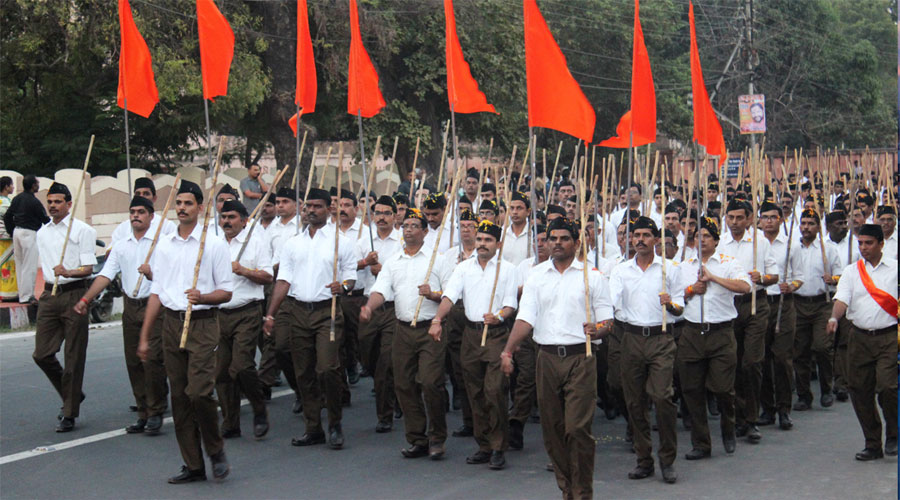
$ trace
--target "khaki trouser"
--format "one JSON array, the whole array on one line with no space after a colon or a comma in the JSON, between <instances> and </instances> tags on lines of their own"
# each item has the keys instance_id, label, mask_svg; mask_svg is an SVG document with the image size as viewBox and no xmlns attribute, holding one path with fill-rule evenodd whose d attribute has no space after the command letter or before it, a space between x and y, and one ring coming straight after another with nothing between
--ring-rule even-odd
<instances>
[{"instance_id":1,"label":"khaki trouser","mask_svg":"<svg viewBox=\"0 0 900 500\"><path fill-rule=\"evenodd\" d=\"M282 314L280 309L275 315L272 334L268 339L270 343L269 348L276 363L283 373L288 384L298 398L300 395L300 390L297 384L297 375L292 357L291 348L291 338L293 323L291 314ZM281 308L284 309L286 303L293 299L286 297L282 304ZM270 377L274 380L274 374Z\"/></svg>"},{"instance_id":2,"label":"khaki trouser","mask_svg":"<svg viewBox=\"0 0 900 500\"><path fill-rule=\"evenodd\" d=\"M530 333L519 345L519 350L513 353L516 371L516 383L513 395L513 404L509 418L519 422L524 425L531 414L532 410L537 404L536 373L537 345Z\"/></svg>"},{"instance_id":3,"label":"khaki trouser","mask_svg":"<svg viewBox=\"0 0 900 500\"><path fill-rule=\"evenodd\" d=\"M728 327L706 332L701 331L696 325L685 323L678 344L677 353L681 387L692 422L691 434L692 448L708 452L712 450L707 415L707 390L716 396L721 414L720 427L723 436L734 436L735 431L734 382L737 363L736 344L732 327Z\"/></svg>"},{"instance_id":4,"label":"khaki trouser","mask_svg":"<svg viewBox=\"0 0 900 500\"><path fill-rule=\"evenodd\" d=\"M609 333L604 340L607 345L607 377L606 377L610 398L626 421L629 435L631 434L631 424L628 418L628 412L622 387L621 374L621 345L624 332L619 322L615 321Z\"/></svg>"},{"instance_id":5,"label":"khaki trouser","mask_svg":"<svg viewBox=\"0 0 900 500\"><path fill-rule=\"evenodd\" d=\"M838 329L835 334L834 379L834 392L848 392L848 377L849 363L848 348L849 338L851 334L852 323L843 315L839 321Z\"/></svg>"},{"instance_id":6,"label":"khaki trouser","mask_svg":"<svg viewBox=\"0 0 900 500\"><path fill-rule=\"evenodd\" d=\"M502 372L500 355L504 348L509 335L509 329L502 325L488 329L485 347L481 347L482 329L467 325L463 334L461 352L462 371L471 408L473 420L474 437L481 451L503 451L507 450L508 424L508 377Z\"/></svg>"},{"instance_id":7,"label":"khaki trouser","mask_svg":"<svg viewBox=\"0 0 900 500\"><path fill-rule=\"evenodd\" d=\"M561 356L547 352L538 347L536 362L536 380L541 427L545 448L553 465L557 483L565 498L593 498L593 473L595 450L595 441L590 431L596 406L596 362L591 358L587 358L584 353Z\"/></svg>"},{"instance_id":8,"label":"khaki trouser","mask_svg":"<svg viewBox=\"0 0 900 500\"><path fill-rule=\"evenodd\" d=\"M373 376L374 382L377 418L379 422L392 423L393 417L395 396L391 346L396 324L396 320L393 303L389 302L372 311L372 316L370 320L360 331L360 358L364 368Z\"/></svg>"},{"instance_id":9,"label":"khaki trouser","mask_svg":"<svg viewBox=\"0 0 900 500\"><path fill-rule=\"evenodd\" d=\"M63 401L63 416L73 418L79 417L88 340L88 315L78 315L73 309L84 293L87 282L83 280L65 291L58 290L56 296L51 296L51 283L44 291L38 303L33 359L45 374L59 394ZM65 342L64 359L64 366L61 366L56 355ZM16 235L21 230L15 229Z\"/></svg>"},{"instance_id":10,"label":"khaki trouser","mask_svg":"<svg viewBox=\"0 0 900 500\"><path fill-rule=\"evenodd\" d=\"M876 398L884 416L884 433L886 438L897 438L898 434L897 356L898 352L895 337L891 332L878 335L868 335L853 327L850 332L848 349L849 361L848 381L851 400L866 441L865 447L875 450L882 450L882 424L876 405Z\"/></svg>"},{"instance_id":11,"label":"khaki trouser","mask_svg":"<svg viewBox=\"0 0 900 500\"><path fill-rule=\"evenodd\" d=\"M461 408L463 416L463 425L473 428L473 414L463 374L463 370L460 358L461 349L466 320L463 302L460 298L453 306L447 318L447 329L445 330L448 355L450 359L451 374L455 394L459 394L461 401Z\"/></svg>"},{"instance_id":12,"label":"khaki trouser","mask_svg":"<svg viewBox=\"0 0 900 500\"><path fill-rule=\"evenodd\" d=\"M785 294L783 303L779 333L775 333L780 295L768 295L769 309L765 348L765 357L762 373L762 382L760 394L760 406L772 416L778 413L790 413L793 395L794 381L793 367L796 317L793 294Z\"/></svg>"},{"instance_id":13,"label":"khaki trouser","mask_svg":"<svg viewBox=\"0 0 900 500\"><path fill-rule=\"evenodd\" d=\"M163 414L167 405L167 400L168 389L163 356L161 333L162 320L157 320L154 326L150 331L149 344L149 352L147 361L142 362L137 354L141 328L144 321L146 306L146 298L142 301L133 300L125 297L122 318L124 354L128 376L138 410L139 418L144 419Z\"/></svg>"},{"instance_id":14,"label":"khaki trouser","mask_svg":"<svg viewBox=\"0 0 900 500\"><path fill-rule=\"evenodd\" d=\"M327 410L329 429L341 423L342 415L339 349L342 341L343 317L339 303L336 311L334 331L335 335L334 341L330 341L330 329L331 311L329 306L319 307L300 302L288 296L279 309L278 316L283 317L290 332L290 343L292 362L296 375L296 381L303 403L303 411L306 427L306 432L312 434L324 432L321 421L322 396Z\"/></svg>"},{"instance_id":15,"label":"khaki trouser","mask_svg":"<svg viewBox=\"0 0 900 500\"><path fill-rule=\"evenodd\" d=\"M258 365L258 372L260 380L266 387L270 387L274 385L280 368L275 356L274 345L274 336L267 336L260 330L258 343L258 347L260 351L260 359ZM273 284L264 285L264 297L266 297L262 302L262 311L265 313L268 309L268 299L272 294L274 288ZM289 381L293 389L294 381Z\"/></svg>"},{"instance_id":16,"label":"khaki trouser","mask_svg":"<svg viewBox=\"0 0 900 500\"><path fill-rule=\"evenodd\" d=\"M359 331L360 327L359 320L360 309L366 303L367 299L364 295L348 295L340 297L339 304L344 320L339 358L341 365L340 369L342 398L346 401L350 401L350 393L347 372L351 367L355 368L360 356L359 349Z\"/></svg>"},{"instance_id":17,"label":"khaki trouser","mask_svg":"<svg viewBox=\"0 0 900 500\"><path fill-rule=\"evenodd\" d=\"M218 320L215 312L196 311L191 318L185 350L179 347L184 322L183 313L163 308L161 317L157 320L162 322L162 338L165 366L171 389L172 411L176 437L185 464L189 470L204 470L201 441L210 457L224 450L224 443L219 430L216 400L213 393L215 386L217 356L216 352L220 336Z\"/></svg>"},{"instance_id":18,"label":"khaki trouser","mask_svg":"<svg viewBox=\"0 0 900 500\"><path fill-rule=\"evenodd\" d=\"M737 343L737 349L738 369L736 373L735 386L736 425L753 425L758 421L759 413L759 397L762 381L762 367L765 356L765 338L768 322L769 308L764 291L758 298L756 314L751 316L751 301L748 294L745 302L739 302L740 297L735 298L735 304L738 311L738 316L734 322L734 332Z\"/></svg>"},{"instance_id":19,"label":"khaki trouser","mask_svg":"<svg viewBox=\"0 0 900 500\"><path fill-rule=\"evenodd\" d=\"M404 415L405 432L408 443L416 445L442 444L447 439L446 408L447 391L445 385L445 342L435 342L427 332L431 321L418 321L416 328L398 320L392 343L392 359L395 389L397 398Z\"/></svg>"},{"instance_id":20,"label":"khaki trouser","mask_svg":"<svg viewBox=\"0 0 900 500\"><path fill-rule=\"evenodd\" d=\"M676 428L677 414L677 407L673 400L674 393L673 382L676 347L673 335L666 333L646 337L625 331L622 340L621 379L629 417L633 430L634 450L637 456L637 465L643 467L653 467L652 442L648 403L652 402L655 406L660 445L658 455L661 466L668 466L674 462L677 450Z\"/></svg>"},{"instance_id":21,"label":"khaki trouser","mask_svg":"<svg viewBox=\"0 0 900 500\"><path fill-rule=\"evenodd\" d=\"M258 301L232 310L220 308L218 314L221 337L219 344L217 362L218 369L216 389L221 404L223 420L223 430L240 430L240 399L241 392L246 396L253 410L254 415L264 415L266 411L262 385L255 365L255 353L262 321L262 312Z\"/></svg>"},{"instance_id":22,"label":"khaki trouser","mask_svg":"<svg viewBox=\"0 0 900 500\"><path fill-rule=\"evenodd\" d=\"M805 401L809 404L814 400L810 387L810 379L814 362L817 367L821 395L832 393L833 370L834 337L825 330L832 308L832 303L825 300L824 295L820 301L812 302L806 302L799 296L794 299L797 325L794 348L794 366L796 377L796 387L798 399Z\"/></svg>"},{"instance_id":23,"label":"khaki trouser","mask_svg":"<svg viewBox=\"0 0 900 500\"><path fill-rule=\"evenodd\" d=\"M35 285L39 263L39 254L36 242L36 231L19 227L14 229L12 237L13 239L13 248L15 264L16 280L19 302L26 302L33 298Z\"/></svg>"}]
</instances>

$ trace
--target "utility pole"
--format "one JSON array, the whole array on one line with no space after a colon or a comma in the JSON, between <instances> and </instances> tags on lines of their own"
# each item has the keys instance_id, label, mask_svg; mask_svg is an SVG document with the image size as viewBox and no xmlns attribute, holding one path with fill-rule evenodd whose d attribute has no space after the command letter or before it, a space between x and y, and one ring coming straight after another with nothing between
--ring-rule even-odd
<instances>
[{"instance_id":1,"label":"utility pole","mask_svg":"<svg viewBox=\"0 0 900 500\"><path fill-rule=\"evenodd\" d=\"M744 0L745 14L745 36L744 36L746 51L746 58L747 68L750 74L748 86L748 95L754 95L754 52L752 42L752 35L753 9L752 0ZM756 134L749 134L751 142L751 151L756 147ZM738 180L740 183L742 180Z\"/></svg>"}]
</instances>

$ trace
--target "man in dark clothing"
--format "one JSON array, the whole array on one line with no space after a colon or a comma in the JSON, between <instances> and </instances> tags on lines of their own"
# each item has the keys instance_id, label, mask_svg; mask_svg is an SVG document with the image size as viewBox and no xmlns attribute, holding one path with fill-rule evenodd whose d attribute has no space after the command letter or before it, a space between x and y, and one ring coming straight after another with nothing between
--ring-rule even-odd
<instances>
[{"instance_id":1,"label":"man in dark clothing","mask_svg":"<svg viewBox=\"0 0 900 500\"><path fill-rule=\"evenodd\" d=\"M23 191L13 199L9 208L3 218L6 230L13 238L13 245L19 301L25 303L34 301L34 289L38 264L38 251L36 243L36 232L44 224L50 221L42 204L34 195L39 189L39 183L35 175L28 175L23 178Z\"/></svg>"}]
</instances>

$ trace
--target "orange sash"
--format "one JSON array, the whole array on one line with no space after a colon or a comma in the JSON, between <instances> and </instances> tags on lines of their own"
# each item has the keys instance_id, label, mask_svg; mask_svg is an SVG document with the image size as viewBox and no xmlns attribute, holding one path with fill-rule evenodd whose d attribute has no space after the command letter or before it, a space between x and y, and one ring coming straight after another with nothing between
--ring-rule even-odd
<instances>
[{"instance_id":1,"label":"orange sash","mask_svg":"<svg viewBox=\"0 0 900 500\"><path fill-rule=\"evenodd\" d=\"M858 259L857 264L858 272L862 283L875 302L886 312L893 317L897 317L898 309L898 300L883 290L877 288L867 271L865 267L865 263L864 259Z\"/></svg>"}]
</instances>

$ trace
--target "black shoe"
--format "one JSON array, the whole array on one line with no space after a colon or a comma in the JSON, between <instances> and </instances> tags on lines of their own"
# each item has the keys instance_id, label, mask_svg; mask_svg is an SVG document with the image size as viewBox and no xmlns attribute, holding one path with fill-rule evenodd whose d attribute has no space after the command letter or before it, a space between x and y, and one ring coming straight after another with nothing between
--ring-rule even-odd
<instances>
[{"instance_id":1,"label":"black shoe","mask_svg":"<svg viewBox=\"0 0 900 500\"><path fill-rule=\"evenodd\" d=\"M163 422L162 415L154 415L147 418L146 433L150 435L155 435L159 433Z\"/></svg>"},{"instance_id":2,"label":"black shoe","mask_svg":"<svg viewBox=\"0 0 900 500\"><path fill-rule=\"evenodd\" d=\"M663 478L664 482L668 484L672 484L676 483L677 479L677 474L674 469L674 466L670 464L666 466L661 466L661 471Z\"/></svg>"},{"instance_id":3,"label":"black shoe","mask_svg":"<svg viewBox=\"0 0 900 500\"><path fill-rule=\"evenodd\" d=\"M838 390L836 391L835 392L836 400L840 402L844 402L848 401L849 397L848 391L844 390Z\"/></svg>"},{"instance_id":4,"label":"black shoe","mask_svg":"<svg viewBox=\"0 0 900 500\"><path fill-rule=\"evenodd\" d=\"M401 453L404 458L418 458L426 456L429 454L429 450L427 446L423 445L412 445L408 448L402 449Z\"/></svg>"},{"instance_id":5,"label":"black shoe","mask_svg":"<svg viewBox=\"0 0 900 500\"><path fill-rule=\"evenodd\" d=\"M180 473L167 479L169 484L182 484L199 481L206 481L207 478L204 470L199 470L191 471L186 466L182 466Z\"/></svg>"},{"instance_id":6,"label":"black shoe","mask_svg":"<svg viewBox=\"0 0 900 500\"><path fill-rule=\"evenodd\" d=\"M628 473L628 478L634 480L643 479L651 476L654 474L654 470L653 466L645 467L638 466Z\"/></svg>"},{"instance_id":7,"label":"black shoe","mask_svg":"<svg viewBox=\"0 0 900 500\"><path fill-rule=\"evenodd\" d=\"M264 385L262 388L263 398L266 401L271 401L272 397L272 388L269 386Z\"/></svg>"},{"instance_id":8,"label":"black shoe","mask_svg":"<svg viewBox=\"0 0 900 500\"><path fill-rule=\"evenodd\" d=\"M478 450L473 454L466 458L466 464L484 464L490 462L493 453L481 450Z\"/></svg>"},{"instance_id":9,"label":"black shoe","mask_svg":"<svg viewBox=\"0 0 900 500\"><path fill-rule=\"evenodd\" d=\"M312 434L307 432L299 438L293 438L291 442L292 446L308 446L322 444L326 442L325 434L321 432Z\"/></svg>"},{"instance_id":10,"label":"black shoe","mask_svg":"<svg viewBox=\"0 0 900 500\"><path fill-rule=\"evenodd\" d=\"M241 437L241 431L239 427L234 429L222 429L222 439L228 439Z\"/></svg>"},{"instance_id":11,"label":"black shoe","mask_svg":"<svg viewBox=\"0 0 900 500\"><path fill-rule=\"evenodd\" d=\"M258 415L254 415L253 423L254 425L253 430L255 439L261 439L268 433L269 429L269 421L268 423L267 413L263 413Z\"/></svg>"},{"instance_id":12,"label":"black shoe","mask_svg":"<svg viewBox=\"0 0 900 500\"><path fill-rule=\"evenodd\" d=\"M434 442L429 444L428 452L430 460L441 460L444 456L446 451L444 443L438 443Z\"/></svg>"},{"instance_id":13,"label":"black shoe","mask_svg":"<svg viewBox=\"0 0 900 500\"><path fill-rule=\"evenodd\" d=\"M767 411L763 411L759 417L756 425L762 426L766 426L775 424L775 416L771 413Z\"/></svg>"},{"instance_id":14,"label":"black shoe","mask_svg":"<svg viewBox=\"0 0 900 500\"><path fill-rule=\"evenodd\" d=\"M391 431L393 423L390 421L380 421L376 424L375 431L377 433L386 433Z\"/></svg>"},{"instance_id":15,"label":"black shoe","mask_svg":"<svg viewBox=\"0 0 900 500\"><path fill-rule=\"evenodd\" d=\"M694 448L684 456L686 460L698 460L711 457L711 452L708 450L702 450Z\"/></svg>"},{"instance_id":16,"label":"black shoe","mask_svg":"<svg viewBox=\"0 0 900 500\"><path fill-rule=\"evenodd\" d=\"M489 468L493 470L500 470L506 467L506 462L503 451L493 450L490 456Z\"/></svg>"},{"instance_id":17,"label":"black shoe","mask_svg":"<svg viewBox=\"0 0 900 500\"><path fill-rule=\"evenodd\" d=\"M830 393L821 396L820 401L821 407L826 408L831 407L834 403L834 395Z\"/></svg>"},{"instance_id":18,"label":"black shoe","mask_svg":"<svg viewBox=\"0 0 900 500\"><path fill-rule=\"evenodd\" d=\"M738 437L742 437L746 436L749 430L749 425L745 424L740 424L735 426L735 436Z\"/></svg>"},{"instance_id":19,"label":"black shoe","mask_svg":"<svg viewBox=\"0 0 900 500\"><path fill-rule=\"evenodd\" d=\"M56 432L60 433L69 432L73 430L75 425L75 419L71 417L63 417L58 423L56 428Z\"/></svg>"},{"instance_id":20,"label":"black shoe","mask_svg":"<svg viewBox=\"0 0 900 500\"><path fill-rule=\"evenodd\" d=\"M717 417L721 415L718 406L718 404L714 396L710 394L707 398L707 404L709 415L713 417Z\"/></svg>"},{"instance_id":21,"label":"black shoe","mask_svg":"<svg viewBox=\"0 0 900 500\"><path fill-rule=\"evenodd\" d=\"M297 414L301 413L303 408L302 401L299 396L297 396L293 404L292 409L292 413Z\"/></svg>"},{"instance_id":22,"label":"black shoe","mask_svg":"<svg viewBox=\"0 0 900 500\"><path fill-rule=\"evenodd\" d=\"M394 410L394 419L398 419L398 420L403 418L403 413L402 409L398 406L396 406Z\"/></svg>"},{"instance_id":23,"label":"black shoe","mask_svg":"<svg viewBox=\"0 0 900 500\"><path fill-rule=\"evenodd\" d=\"M138 412L139 410L138 406L134 405L130 405L129 407L129 411L132 412Z\"/></svg>"},{"instance_id":24,"label":"black shoe","mask_svg":"<svg viewBox=\"0 0 900 500\"><path fill-rule=\"evenodd\" d=\"M347 371L348 383L351 385L355 385L359 382L360 376L358 364L356 362L352 362L350 367L348 367Z\"/></svg>"},{"instance_id":25,"label":"black shoe","mask_svg":"<svg viewBox=\"0 0 900 500\"><path fill-rule=\"evenodd\" d=\"M213 467L213 475L215 479L220 480L224 479L230 472L230 466L227 460L224 450L221 450L220 452L210 457Z\"/></svg>"},{"instance_id":26,"label":"black shoe","mask_svg":"<svg viewBox=\"0 0 900 500\"><path fill-rule=\"evenodd\" d=\"M274 378L272 385L274 387L279 387L283 385L284 383L280 375L279 375Z\"/></svg>"},{"instance_id":27,"label":"black shoe","mask_svg":"<svg viewBox=\"0 0 900 500\"><path fill-rule=\"evenodd\" d=\"M805 411L809 410L811 406L810 402L801 399L794 403L793 408L794 411Z\"/></svg>"},{"instance_id":28,"label":"black shoe","mask_svg":"<svg viewBox=\"0 0 900 500\"><path fill-rule=\"evenodd\" d=\"M452 399L452 409L455 410L460 410L462 404L462 400L460 392L454 391Z\"/></svg>"},{"instance_id":29,"label":"black shoe","mask_svg":"<svg viewBox=\"0 0 900 500\"><path fill-rule=\"evenodd\" d=\"M757 425L753 424L749 426L747 437L747 441L752 444L758 444L761 440L761 434Z\"/></svg>"},{"instance_id":30,"label":"black shoe","mask_svg":"<svg viewBox=\"0 0 900 500\"><path fill-rule=\"evenodd\" d=\"M57 420L62 420L64 417L64 406L62 406L57 416ZM81 394L80 401L84 402L86 395L82 392ZM131 411L137 411L137 407L135 406L130 407L135 409Z\"/></svg>"},{"instance_id":31,"label":"black shoe","mask_svg":"<svg viewBox=\"0 0 900 500\"><path fill-rule=\"evenodd\" d=\"M723 435L723 446L726 453L730 455L734 453L736 448L736 437L733 435Z\"/></svg>"},{"instance_id":32,"label":"black shoe","mask_svg":"<svg viewBox=\"0 0 900 500\"><path fill-rule=\"evenodd\" d=\"M780 412L778 417L779 421L779 426L781 430L788 430L792 429L793 425L792 420L787 412Z\"/></svg>"},{"instance_id":33,"label":"black shoe","mask_svg":"<svg viewBox=\"0 0 900 500\"><path fill-rule=\"evenodd\" d=\"M338 450L342 449L344 444L344 438L340 424L336 424L330 431L328 441L328 445L331 449Z\"/></svg>"},{"instance_id":34,"label":"black shoe","mask_svg":"<svg viewBox=\"0 0 900 500\"><path fill-rule=\"evenodd\" d=\"M132 434L142 433L145 431L147 420L140 418L134 424L130 425L125 428L127 434Z\"/></svg>"},{"instance_id":35,"label":"black shoe","mask_svg":"<svg viewBox=\"0 0 900 500\"><path fill-rule=\"evenodd\" d=\"M550 472L554 472L555 470L555 468L552 462L550 463L548 463L545 467L546 470Z\"/></svg>"},{"instance_id":36,"label":"black shoe","mask_svg":"<svg viewBox=\"0 0 900 500\"><path fill-rule=\"evenodd\" d=\"M523 449L524 443L523 430L523 426L522 422L515 420L509 420L509 427L508 444L510 449L515 450L519 450Z\"/></svg>"},{"instance_id":37,"label":"black shoe","mask_svg":"<svg viewBox=\"0 0 900 500\"><path fill-rule=\"evenodd\" d=\"M473 428L470 426L464 425L459 428L453 431L452 434L453 437L473 437Z\"/></svg>"},{"instance_id":38,"label":"black shoe","mask_svg":"<svg viewBox=\"0 0 900 500\"><path fill-rule=\"evenodd\" d=\"M884 449L884 454L888 456L898 456L898 442L897 438L889 438L885 440Z\"/></svg>"},{"instance_id":39,"label":"black shoe","mask_svg":"<svg viewBox=\"0 0 900 500\"><path fill-rule=\"evenodd\" d=\"M883 458L884 454L882 450L874 450L869 448L865 448L860 452L856 453L855 458L860 461L869 461Z\"/></svg>"},{"instance_id":40,"label":"black shoe","mask_svg":"<svg viewBox=\"0 0 900 500\"><path fill-rule=\"evenodd\" d=\"M604 409L604 413L606 418L609 420L613 420L618 417L619 414L617 409L612 405L608 405L608 407Z\"/></svg>"}]
</instances>

